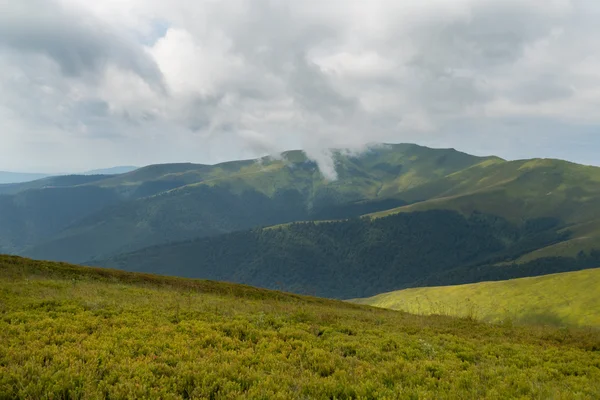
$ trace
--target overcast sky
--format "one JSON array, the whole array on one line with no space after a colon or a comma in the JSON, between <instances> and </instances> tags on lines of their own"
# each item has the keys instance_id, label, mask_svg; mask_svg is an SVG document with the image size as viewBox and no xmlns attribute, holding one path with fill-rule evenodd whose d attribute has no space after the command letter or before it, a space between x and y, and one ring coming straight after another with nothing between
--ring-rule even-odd
<instances>
[{"instance_id":1,"label":"overcast sky","mask_svg":"<svg viewBox=\"0 0 600 400\"><path fill-rule=\"evenodd\" d=\"M451 147L480 155L495 154L506 158L557 157L600 166L600 2L594 0L171 0L0 0L0 170L53 172L85 170L100 167L188 161L206 163L257 156L300 147L319 160L328 147L357 147L368 142L413 142L434 147Z\"/></svg>"}]
</instances>

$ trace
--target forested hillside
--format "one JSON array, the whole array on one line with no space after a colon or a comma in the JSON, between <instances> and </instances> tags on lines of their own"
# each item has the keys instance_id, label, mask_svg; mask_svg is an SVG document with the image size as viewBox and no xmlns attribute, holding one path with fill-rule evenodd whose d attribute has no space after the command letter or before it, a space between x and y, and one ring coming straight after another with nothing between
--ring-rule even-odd
<instances>
[{"instance_id":1,"label":"forested hillside","mask_svg":"<svg viewBox=\"0 0 600 400\"><path fill-rule=\"evenodd\" d=\"M439 210L426 212L404 213L378 219L353 219L345 221L296 223L279 227L247 231L154 247L104 260L92 260L92 264L136 271L239 282L258 286L327 297L344 298L362 297L400 288L431 284L449 284L503 279L595 267L600 261L600 251L581 255L579 259L538 259L521 265L511 262L534 249L569 239L568 232L556 233L556 222L551 220L530 220L521 225L515 225L501 218L482 214L474 214L467 218L456 212Z\"/></svg>"}]
</instances>

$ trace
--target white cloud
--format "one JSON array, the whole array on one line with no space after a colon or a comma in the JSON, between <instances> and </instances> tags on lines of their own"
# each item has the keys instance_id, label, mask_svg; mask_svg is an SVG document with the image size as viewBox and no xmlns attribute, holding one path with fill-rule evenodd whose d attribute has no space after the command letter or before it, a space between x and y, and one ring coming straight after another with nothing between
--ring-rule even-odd
<instances>
[{"instance_id":1,"label":"white cloud","mask_svg":"<svg viewBox=\"0 0 600 400\"><path fill-rule=\"evenodd\" d=\"M0 138L0 169L29 169L34 165L82 169L118 164L182 161L213 162L303 146L331 179L334 175L326 147L358 147L374 141L412 141L504 156L538 155L539 141L551 137L555 144L546 150L560 156L588 161L595 141L590 133L600 122L597 111L600 101L600 29L596 24L600 7L586 0L523 1L511 0L435 0L424 2L373 1L259 0L203 1L107 0L100 2L81 0L0 0L0 48L0 113L4 122Z\"/></svg>"}]
</instances>

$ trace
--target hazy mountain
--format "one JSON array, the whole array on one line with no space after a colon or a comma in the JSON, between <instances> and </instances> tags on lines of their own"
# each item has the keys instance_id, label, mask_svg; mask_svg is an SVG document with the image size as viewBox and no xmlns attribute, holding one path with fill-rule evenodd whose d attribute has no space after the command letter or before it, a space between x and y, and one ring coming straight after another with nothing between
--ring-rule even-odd
<instances>
[{"instance_id":1,"label":"hazy mountain","mask_svg":"<svg viewBox=\"0 0 600 400\"><path fill-rule=\"evenodd\" d=\"M430 149L414 145L387 145L356 156L335 153L337 181L326 181L314 162L298 151L284 153L282 159L269 159L238 161L215 165L173 164L148 166L129 173L94 182L94 186L113 191L124 199L121 203L88 216L52 238L26 250L25 254L35 257L80 262L95 258L101 258L157 244L225 233L255 227L308 219L330 219L356 216L405 204L403 200L389 194L398 194L405 190L494 158L475 157L453 150Z\"/></svg>"},{"instance_id":2,"label":"hazy mountain","mask_svg":"<svg viewBox=\"0 0 600 400\"><path fill-rule=\"evenodd\" d=\"M138 169L138 167L132 166L116 166L108 168L100 169L96 169L85 172L81 175L114 175L127 173Z\"/></svg>"},{"instance_id":3,"label":"hazy mountain","mask_svg":"<svg viewBox=\"0 0 600 400\"><path fill-rule=\"evenodd\" d=\"M41 179L50 175L47 174L35 173L26 173L14 172L0 171L0 184L9 184L25 182Z\"/></svg>"}]
</instances>

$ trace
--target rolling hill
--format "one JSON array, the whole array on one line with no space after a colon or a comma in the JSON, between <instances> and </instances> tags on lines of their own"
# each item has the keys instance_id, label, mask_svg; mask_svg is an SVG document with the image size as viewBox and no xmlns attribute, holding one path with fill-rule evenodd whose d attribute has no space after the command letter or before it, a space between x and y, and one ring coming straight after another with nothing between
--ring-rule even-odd
<instances>
[{"instance_id":1,"label":"rolling hill","mask_svg":"<svg viewBox=\"0 0 600 400\"><path fill-rule=\"evenodd\" d=\"M512 321L519 323L544 323L561 326L585 326L600 327L600 292L596 289L600 288L600 268L582 271L561 273L532 278L525 278L494 282L484 282L466 285L409 289L380 294L371 298L353 300L354 303L363 304L420 314L435 314L468 317L468 316L491 322Z\"/></svg>"},{"instance_id":2,"label":"rolling hill","mask_svg":"<svg viewBox=\"0 0 600 400\"><path fill-rule=\"evenodd\" d=\"M0 256L0 398L213 398L336 399L426 398L469 398L597 398L600 394L600 336L597 331L531 326L490 325L471 320L437 316L417 316L394 311L219 282L179 279Z\"/></svg>"}]
</instances>

